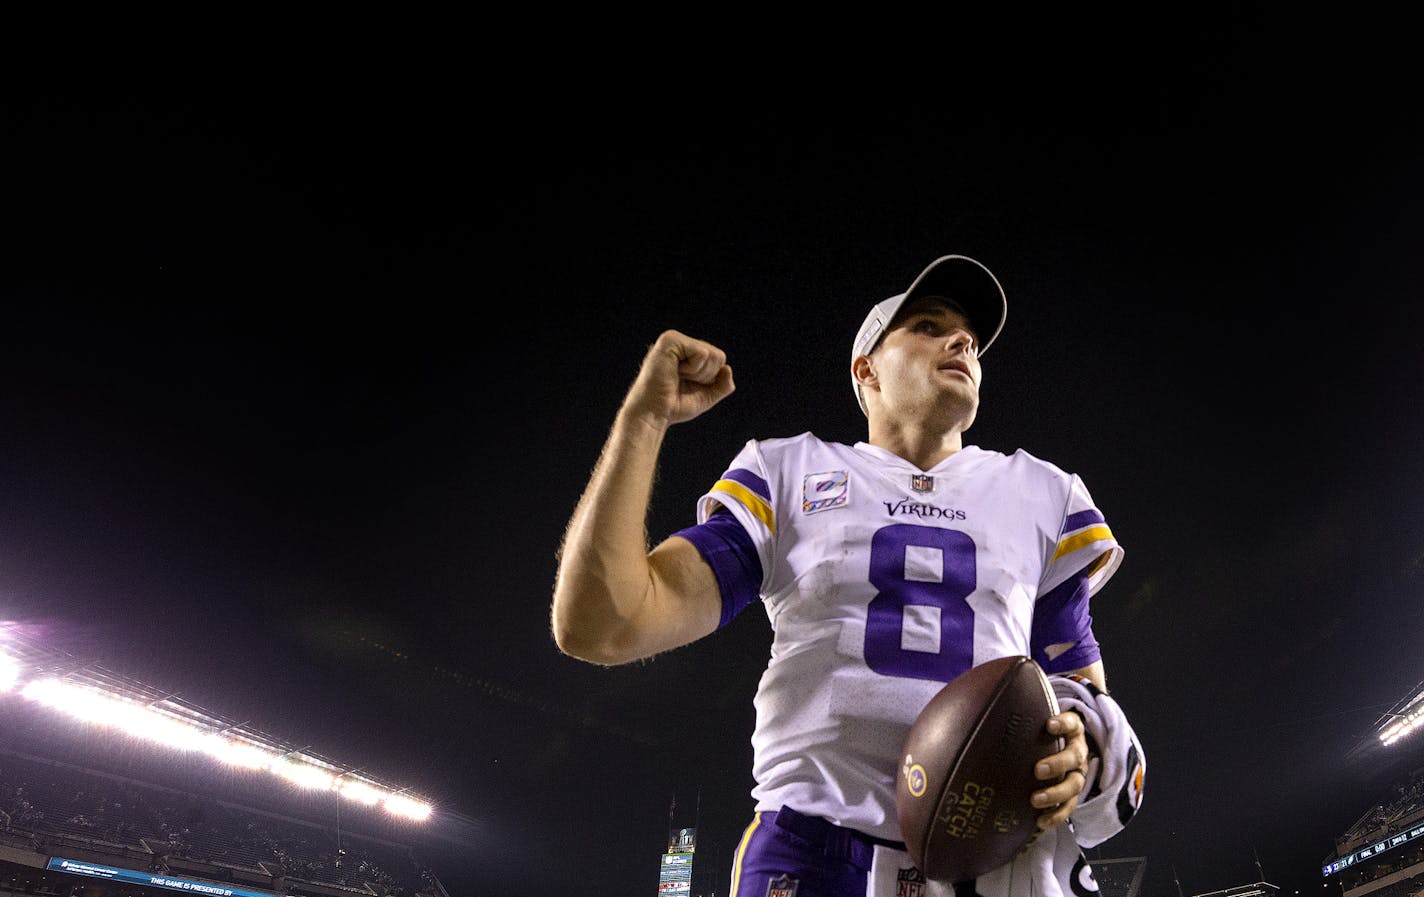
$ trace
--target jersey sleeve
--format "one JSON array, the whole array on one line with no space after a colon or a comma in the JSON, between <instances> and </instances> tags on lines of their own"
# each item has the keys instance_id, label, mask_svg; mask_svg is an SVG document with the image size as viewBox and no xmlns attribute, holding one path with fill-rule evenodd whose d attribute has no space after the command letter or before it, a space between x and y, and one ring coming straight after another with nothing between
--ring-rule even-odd
<instances>
[{"instance_id":1,"label":"jersey sleeve","mask_svg":"<svg viewBox=\"0 0 1424 897\"><path fill-rule=\"evenodd\" d=\"M1081 479L1076 475L1071 475L1067 500L1057 539L1040 585L1040 594L1048 594L1082 570L1086 573L1087 598L1097 593L1116 571L1122 562L1124 551L1115 538L1102 513L1096 506Z\"/></svg>"},{"instance_id":2,"label":"jersey sleeve","mask_svg":"<svg viewBox=\"0 0 1424 897\"><path fill-rule=\"evenodd\" d=\"M715 573L721 593L722 613L719 626L723 626L760 596L771 561L776 517L764 463L756 442L752 440L745 445L727 469L697 503L697 525L674 533L693 543Z\"/></svg>"},{"instance_id":3,"label":"jersey sleeve","mask_svg":"<svg viewBox=\"0 0 1424 897\"><path fill-rule=\"evenodd\" d=\"M770 572L773 544L777 528L777 519L772 490L764 462L756 440L747 443L724 473L697 502L697 519L699 523L706 522L719 507L725 508L733 514L751 537L759 557L764 576Z\"/></svg>"},{"instance_id":4,"label":"jersey sleeve","mask_svg":"<svg viewBox=\"0 0 1424 897\"><path fill-rule=\"evenodd\" d=\"M1048 673L1065 673L1080 669L1100 659L1101 651L1092 629L1088 570L1084 568L1076 572L1052 591L1042 595L1035 601L1031 635L1031 657Z\"/></svg>"},{"instance_id":5,"label":"jersey sleeve","mask_svg":"<svg viewBox=\"0 0 1424 897\"><path fill-rule=\"evenodd\" d=\"M674 533L692 543L711 568L718 584L722 607L718 628L725 626L743 610L758 598L762 572L759 558L748 534L741 524L726 508L718 507L707 520Z\"/></svg>"},{"instance_id":6,"label":"jersey sleeve","mask_svg":"<svg viewBox=\"0 0 1424 897\"><path fill-rule=\"evenodd\" d=\"M1090 599L1111 577L1121 563L1123 550L1079 477L1069 476L1068 494L1059 531L1035 605L1030 638L1032 656L1047 673L1064 673L1079 669L1101 659L1101 651L1092 629Z\"/></svg>"}]
</instances>

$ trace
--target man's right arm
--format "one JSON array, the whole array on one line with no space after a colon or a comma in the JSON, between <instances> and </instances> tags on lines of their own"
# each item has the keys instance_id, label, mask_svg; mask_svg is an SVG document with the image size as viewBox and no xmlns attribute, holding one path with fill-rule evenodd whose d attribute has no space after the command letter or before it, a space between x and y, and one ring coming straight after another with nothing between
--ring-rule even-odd
<instances>
[{"instance_id":1,"label":"man's right arm","mask_svg":"<svg viewBox=\"0 0 1424 897\"><path fill-rule=\"evenodd\" d=\"M689 643L714 631L721 616L721 600L716 578L698 550L687 540L672 536L649 552L646 520L658 458L668 426L695 418L734 390L732 375L719 348L668 330L651 347L619 411L589 482L568 525L560 552L551 610L552 631L559 649L568 655L599 664L614 665L645 658Z\"/></svg>"}]
</instances>

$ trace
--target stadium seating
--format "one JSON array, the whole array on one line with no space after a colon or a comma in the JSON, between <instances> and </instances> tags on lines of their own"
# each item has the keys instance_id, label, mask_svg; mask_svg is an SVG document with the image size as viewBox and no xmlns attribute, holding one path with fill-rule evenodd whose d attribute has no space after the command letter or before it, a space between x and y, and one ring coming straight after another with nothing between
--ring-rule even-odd
<instances>
[{"instance_id":1,"label":"stadium seating","mask_svg":"<svg viewBox=\"0 0 1424 897\"><path fill-rule=\"evenodd\" d=\"M343 821L340 807L329 801L325 820L315 819L299 801L288 800L282 812L264 780L225 790L210 783L201 790L182 790L25 753L0 749L0 830L7 845L26 845L36 853L53 856L82 852L85 858L106 857L108 862L140 871L172 873L293 893L385 895L391 897L444 894L434 873L417 859L409 846L375 833L383 824L376 815L348 808Z\"/></svg>"}]
</instances>

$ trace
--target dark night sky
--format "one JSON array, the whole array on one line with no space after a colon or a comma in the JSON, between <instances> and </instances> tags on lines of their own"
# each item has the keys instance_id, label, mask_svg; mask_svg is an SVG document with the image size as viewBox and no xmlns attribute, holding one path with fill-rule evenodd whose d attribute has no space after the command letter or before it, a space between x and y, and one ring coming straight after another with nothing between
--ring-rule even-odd
<instances>
[{"instance_id":1,"label":"dark night sky","mask_svg":"<svg viewBox=\"0 0 1424 897\"><path fill-rule=\"evenodd\" d=\"M703 50L656 53L657 65L563 66L526 82L516 69L436 51L396 63L355 49L266 78L222 64L16 81L8 99L0 351L0 614L53 645L428 794L461 823L436 824L452 889L458 894L652 894L674 794L678 826L699 824L706 855L723 867L749 815L751 700L771 637L756 607L708 640L643 664L604 670L559 656L548 634L548 599L561 532L646 345L669 326L723 346L739 390L712 413L670 434L648 530L655 539L693 521L693 504L747 438L801 433L854 442L865 434L845 373L848 343L869 304L901 290L937 254L963 251L993 268L1009 294L1008 326L986 361L983 410L968 440L1003 452L1022 447L1082 476L1128 553L1093 608L1110 684L1142 736L1150 767L1143 814L1095 856L1147 856L1149 897L1196 894L1256 879L1314 893L1331 839L1364 812L1394 775L1346 765L1345 750L1424 674L1409 646L1420 629L1424 577L1423 146L1413 87L1416 21L1276 27L1242 20L1127 41L1084 28L1075 42L1052 29L865 77L871 59L714 77Z\"/></svg>"}]
</instances>

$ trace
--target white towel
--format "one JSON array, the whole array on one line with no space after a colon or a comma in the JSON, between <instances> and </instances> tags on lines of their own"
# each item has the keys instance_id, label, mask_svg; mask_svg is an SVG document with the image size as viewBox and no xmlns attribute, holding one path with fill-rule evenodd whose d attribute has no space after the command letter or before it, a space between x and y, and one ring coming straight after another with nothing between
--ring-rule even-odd
<instances>
[{"instance_id":1,"label":"white towel","mask_svg":"<svg viewBox=\"0 0 1424 897\"><path fill-rule=\"evenodd\" d=\"M1085 847L1097 846L1121 831L1141 806L1145 773L1145 755L1136 735L1117 702L1082 676L1056 675L1049 678L1062 710L1076 710L1084 720L1091 753L1086 776L1087 782L1071 821L1077 842Z\"/></svg>"}]
</instances>

